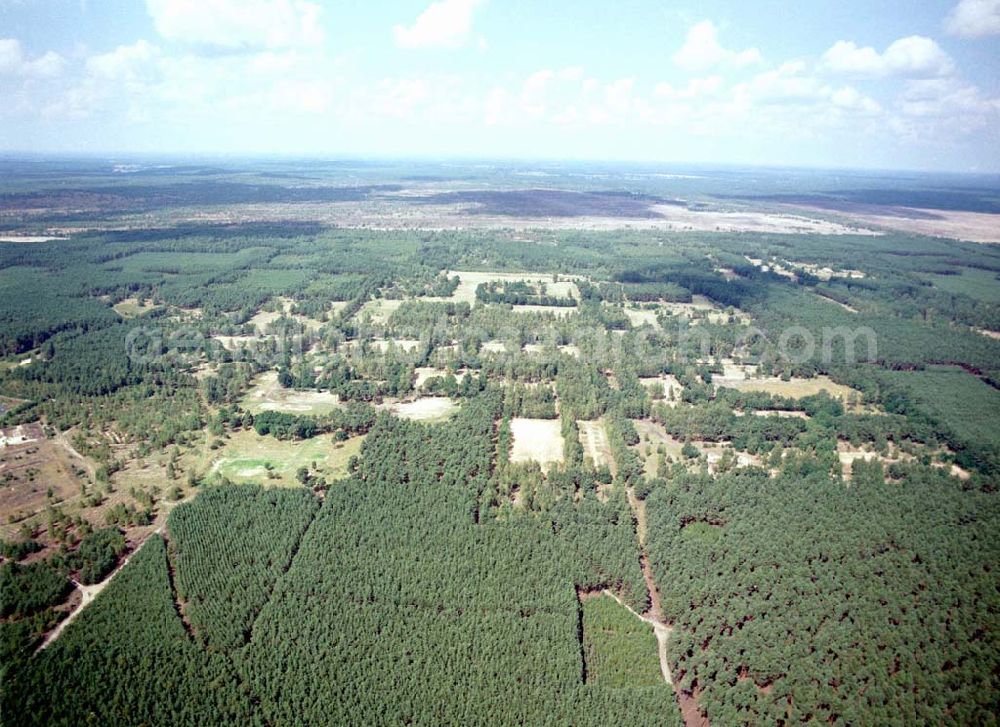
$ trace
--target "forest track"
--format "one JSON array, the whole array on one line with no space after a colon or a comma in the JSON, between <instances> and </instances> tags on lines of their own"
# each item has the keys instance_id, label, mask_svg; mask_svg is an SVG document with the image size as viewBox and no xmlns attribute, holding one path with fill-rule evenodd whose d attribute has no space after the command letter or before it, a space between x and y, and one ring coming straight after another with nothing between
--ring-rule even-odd
<instances>
[{"instance_id":1,"label":"forest track","mask_svg":"<svg viewBox=\"0 0 1000 727\"><path fill-rule=\"evenodd\" d=\"M640 615L609 590L604 591L638 618L652 626L657 640L661 671L667 684L672 685L680 707L685 727L711 727L708 718L702 711L696 696L682 690L678 684L674 683L670 668L667 650L667 642L674 627L667 623L663 613L660 593L652 573L646 546L647 524L645 501L641 501L635 496L633 488L627 488L626 493L636 521L636 533L640 551L640 564L648 592L650 605L646 614Z\"/></svg>"}]
</instances>

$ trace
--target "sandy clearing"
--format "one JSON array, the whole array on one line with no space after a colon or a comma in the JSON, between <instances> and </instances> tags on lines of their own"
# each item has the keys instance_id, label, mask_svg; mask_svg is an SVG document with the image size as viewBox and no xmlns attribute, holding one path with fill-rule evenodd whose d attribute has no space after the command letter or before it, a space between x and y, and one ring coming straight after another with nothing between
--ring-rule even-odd
<instances>
[{"instance_id":1,"label":"sandy clearing","mask_svg":"<svg viewBox=\"0 0 1000 727\"><path fill-rule=\"evenodd\" d=\"M1000 332L986 329L978 328L973 329L982 335L992 339L996 339L1000 340Z\"/></svg>"},{"instance_id":2,"label":"sandy clearing","mask_svg":"<svg viewBox=\"0 0 1000 727\"><path fill-rule=\"evenodd\" d=\"M367 317L373 324L384 325L388 322L390 316L405 302L400 299L378 299L369 301L363 306L357 315L358 320L363 320Z\"/></svg>"},{"instance_id":3,"label":"sandy clearing","mask_svg":"<svg viewBox=\"0 0 1000 727\"><path fill-rule=\"evenodd\" d=\"M63 241L69 238L50 236L24 235L1 235L0 242L5 243L38 243L50 241Z\"/></svg>"},{"instance_id":4,"label":"sandy clearing","mask_svg":"<svg viewBox=\"0 0 1000 727\"><path fill-rule=\"evenodd\" d=\"M725 211L693 210L676 205L655 205L651 208L662 215L666 220L655 220L670 229L682 229L704 231L735 232L760 232L778 234L862 235L879 235L883 233L863 227L800 215L747 211Z\"/></svg>"},{"instance_id":5,"label":"sandy clearing","mask_svg":"<svg viewBox=\"0 0 1000 727\"><path fill-rule=\"evenodd\" d=\"M555 306L533 305L513 305L512 310L516 313L540 313L551 314L557 317L565 317L577 312L577 308L573 306Z\"/></svg>"},{"instance_id":6,"label":"sandy clearing","mask_svg":"<svg viewBox=\"0 0 1000 727\"><path fill-rule=\"evenodd\" d=\"M510 421L513 440L511 461L515 462L536 461L545 472L554 463L561 463L564 458L564 446L560 421L556 419L540 419L514 418Z\"/></svg>"},{"instance_id":7,"label":"sandy clearing","mask_svg":"<svg viewBox=\"0 0 1000 727\"><path fill-rule=\"evenodd\" d=\"M402 351L411 352L417 349L420 345L420 341L415 339L376 339L369 342L370 346L384 353L389 350L390 345Z\"/></svg>"},{"instance_id":8,"label":"sandy clearing","mask_svg":"<svg viewBox=\"0 0 1000 727\"><path fill-rule=\"evenodd\" d=\"M683 387L674 375L670 374L664 374L658 377L644 377L640 378L640 383L645 386L649 386L658 385L663 392L664 398L664 403L671 407L675 407L680 403L683 391Z\"/></svg>"},{"instance_id":9,"label":"sandy clearing","mask_svg":"<svg viewBox=\"0 0 1000 727\"><path fill-rule=\"evenodd\" d=\"M271 371L258 376L251 389L240 404L253 413L260 411L280 411L292 413L313 413L318 414L327 413L343 405L336 394L326 391L285 389L277 382L277 372Z\"/></svg>"},{"instance_id":10,"label":"sandy clearing","mask_svg":"<svg viewBox=\"0 0 1000 727\"><path fill-rule=\"evenodd\" d=\"M561 353L563 353L572 356L575 358L580 358L581 352L578 346L571 344L567 344L565 345L561 345L556 348Z\"/></svg>"},{"instance_id":11,"label":"sandy clearing","mask_svg":"<svg viewBox=\"0 0 1000 727\"><path fill-rule=\"evenodd\" d=\"M490 353L502 353L506 351L506 345L504 341L494 340L484 342L481 346L481 352Z\"/></svg>"},{"instance_id":12,"label":"sandy clearing","mask_svg":"<svg viewBox=\"0 0 1000 727\"><path fill-rule=\"evenodd\" d=\"M661 424L649 420L632 420L640 437L640 442L632 447L644 460L644 473L648 476L655 476L658 466L660 456L657 450L661 444L664 445L666 455L676 461L682 458L681 452L683 443L669 435ZM650 450L647 457L646 450Z\"/></svg>"},{"instance_id":13,"label":"sandy clearing","mask_svg":"<svg viewBox=\"0 0 1000 727\"><path fill-rule=\"evenodd\" d=\"M413 387L419 390L429 379L437 377L444 378L450 373L448 370L434 367L418 367L414 369L415 377ZM464 371L460 371L454 374L456 380L460 382L467 373Z\"/></svg>"},{"instance_id":14,"label":"sandy clearing","mask_svg":"<svg viewBox=\"0 0 1000 727\"><path fill-rule=\"evenodd\" d=\"M627 307L622 309L629 321L632 327L640 327L647 324L655 327L659 327L656 310L642 309L635 309Z\"/></svg>"},{"instance_id":15,"label":"sandy clearing","mask_svg":"<svg viewBox=\"0 0 1000 727\"><path fill-rule=\"evenodd\" d=\"M458 277L460 282L452 296L445 298L427 298L430 300L476 303L476 288L483 283L498 282L521 281L532 283L545 283L549 285L562 286L563 282L555 283L553 274L530 272L516 273L518 272L468 271L447 270L444 274L449 278ZM574 297L579 297L578 290ZM558 286L555 290L561 290ZM574 284L572 289L576 290ZM555 295L560 293L551 293Z\"/></svg>"},{"instance_id":16,"label":"sandy clearing","mask_svg":"<svg viewBox=\"0 0 1000 727\"><path fill-rule=\"evenodd\" d=\"M440 397L421 397L412 401L395 403L387 406L393 414L402 418L417 421L429 422L443 420L459 409L459 404L450 398Z\"/></svg>"},{"instance_id":17,"label":"sandy clearing","mask_svg":"<svg viewBox=\"0 0 1000 727\"><path fill-rule=\"evenodd\" d=\"M791 418L810 419L809 415L802 411L786 410L754 410L753 415L762 417L773 416L781 418Z\"/></svg>"}]
</instances>

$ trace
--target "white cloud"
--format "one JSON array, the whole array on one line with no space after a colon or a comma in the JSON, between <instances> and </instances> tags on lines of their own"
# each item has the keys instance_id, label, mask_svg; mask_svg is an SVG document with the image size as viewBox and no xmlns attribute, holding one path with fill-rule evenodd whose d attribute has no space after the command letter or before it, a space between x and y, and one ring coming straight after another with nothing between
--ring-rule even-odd
<instances>
[{"instance_id":1,"label":"white cloud","mask_svg":"<svg viewBox=\"0 0 1000 727\"><path fill-rule=\"evenodd\" d=\"M24 54L20 42L16 39L0 39L0 75L8 75L39 78L51 78L61 74L65 66L65 60L57 53L50 51L30 61Z\"/></svg>"},{"instance_id":2,"label":"white cloud","mask_svg":"<svg viewBox=\"0 0 1000 727\"><path fill-rule=\"evenodd\" d=\"M978 37L992 35L1000 35L1000 0L961 0L945 20L945 29L951 34L963 37Z\"/></svg>"},{"instance_id":3,"label":"white cloud","mask_svg":"<svg viewBox=\"0 0 1000 727\"><path fill-rule=\"evenodd\" d=\"M233 50L266 48L271 49L320 44L324 38L319 20L322 9L318 3L301 0L146 0L146 6L158 33L165 39L187 44L209 46Z\"/></svg>"},{"instance_id":4,"label":"white cloud","mask_svg":"<svg viewBox=\"0 0 1000 727\"><path fill-rule=\"evenodd\" d=\"M160 52L158 48L144 40L140 40L133 44L126 46L121 46L110 52L93 56L87 59L86 68L89 73L95 76L110 80L129 81L135 81L149 76L153 69L153 63L159 56Z\"/></svg>"},{"instance_id":5,"label":"white cloud","mask_svg":"<svg viewBox=\"0 0 1000 727\"><path fill-rule=\"evenodd\" d=\"M881 54L870 46L860 47L851 41L839 41L826 51L823 57L823 65L827 70L841 74L864 77L902 76L920 78L937 77L950 74L955 68L950 57L930 38L915 35L896 40Z\"/></svg>"},{"instance_id":6,"label":"white cloud","mask_svg":"<svg viewBox=\"0 0 1000 727\"><path fill-rule=\"evenodd\" d=\"M468 41L472 32L474 11L483 4L484 0L438 0L426 8L409 27L398 24L393 27L393 35L398 46L410 49L437 48L454 48L464 46ZM480 50L486 50L485 40L480 39Z\"/></svg>"},{"instance_id":7,"label":"white cloud","mask_svg":"<svg viewBox=\"0 0 1000 727\"><path fill-rule=\"evenodd\" d=\"M690 71L702 71L721 66L745 67L761 62L762 58L758 49L750 48L740 51L727 50L719 43L715 26L711 21L705 20L692 27L689 31L684 44L673 56L674 62L680 67Z\"/></svg>"}]
</instances>

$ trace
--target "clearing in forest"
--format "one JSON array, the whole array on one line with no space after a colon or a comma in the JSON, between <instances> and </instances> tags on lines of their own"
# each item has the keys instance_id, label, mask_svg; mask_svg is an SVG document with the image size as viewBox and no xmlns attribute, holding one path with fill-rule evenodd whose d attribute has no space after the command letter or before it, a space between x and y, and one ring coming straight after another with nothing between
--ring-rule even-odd
<instances>
[{"instance_id":1,"label":"clearing in forest","mask_svg":"<svg viewBox=\"0 0 1000 727\"><path fill-rule=\"evenodd\" d=\"M296 475L300 467L306 467L315 475L324 477L328 481L346 476L348 462L351 456L359 453L364 436L356 436L344 442L333 442L330 436L319 436L303 441L280 440L270 436L260 436L253 430L241 430L230 435L223 446L213 455L209 472L238 483L254 482L264 485L299 486ZM311 469L314 462L317 469Z\"/></svg>"},{"instance_id":2,"label":"clearing in forest","mask_svg":"<svg viewBox=\"0 0 1000 727\"><path fill-rule=\"evenodd\" d=\"M602 420L590 421L578 420L579 440L584 449L585 455L590 458L593 463L594 467L608 466L614 474L615 465L607 435Z\"/></svg>"},{"instance_id":3,"label":"clearing in forest","mask_svg":"<svg viewBox=\"0 0 1000 727\"><path fill-rule=\"evenodd\" d=\"M128 298L119 302L112 307L114 311L124 318L130 318L138 316L161 307L150 302L142 301L135 298Z\"/></svg>"},{"instance_id":4,"label":"clearing in forest","mask_svg":"<svg viewBox=\"0 0 1000 727\"><path fill-rule=\"evenodd\" d=\"M458 410L459 404L452 399L444 397L428 397L419 397L412 401L394 403L388 406L389 410L397 416L406 419L431 423L445 420Z\"/></svg>"},{"instance_id":5,"label":"clearing in forest","mask_svg":"<svg viewBox=\"0 0 1000 727\"><path fill-rule=\"evenodd\" d=\"M466 302L473 304L476 300L476 289L481 283L522 281L530 283L545 283L547 295L564 297L571 295L578 299L579 295L573 282L565 281L555 282L553 274L525 272L521 273L499 272L450 271L445 272L448 278L458 277L460 281L458 286L450 298L441 299L456 302Z\"/></svg>"},{"instance_id":6,"label":"clearing in forest","mask_svg":"<svg viewBox=\"0 0 1000 727\"><path fill-rule=\"evenodd\" d=\"M337 395L326 391L288 389L281 387L277 380L277 372L273 371L261 375L247 394L240 402L241 406L253 413L265 411L275 411L302 414L322 415L327 414L340 407L341 403Z\"/></svg>"},{"instance_id":7,"label":"clearing in forest","mask_svg":"<svg viewBox=\"0 0 1000 727\"><path fill-rule=\"evenodd\" d=\"M824 375L806 379L793 377L787 381L778 377L742 379L713 376L713 382L719 387L731 388L746 392L762 392L776 396L793 398L798 399L818 394L825 390L830 396L849 403L854 397L860 397L860 393L850 387L839 384Z\"/></svg>"},{"instance_id":8,"label":"clearing in forest","mask_svg":"<svg viewBox=\"0 0 1000 727\"><path fill-rule=\"evenodd\" d=\"M561 431L561 422L557 419L542 419L512 418L511 429L513 436L513 444L511 454L511 461L516 462L534 461L540 464L544 472L553 463L562 463L564 456L564 443Z\"/></svg>"},{"instance_id":9,"label":"clearing in forest","mask_svg":"<svg viewBox=\"0 0 1000 727\"><path fill-rule=\"evenodd\" d=\"M418 390L429 380L433 378L446 378L450 372L444 368L426 367L418 367L414 369L415 380L413 384L414 388ZM465 370L453 374L456 380L460 383L466 374Z\"/></svg>"},{"instance_id":10,"label":"clearing in forest","mask_svg":"<svg viewBox=\"0 0 1000 727\"><path fill-rule=\"evenodd\" d=\"M675 439L666 432L662 425L649 420L633 420L636 430L640 437L640 442L633 447L644 461L644 471L647 476L655 476L661 456L667 456L676 461L682 458L681 452L683 443ZM665 452L660 452L661 447Z\"/></svg>"},{"instance_id":11,"label":"clearing in forest","mask_svg":"<svg viewBox=\"0 0 1000 727\"><path fill-rule=\"evenodd\" d=\"M612 597L603 593L581 594L583 651L586 670L586 682L615 688L667 686L658 658L658 642L652 626L636 616Z\"/></svg>"}]
</instances>

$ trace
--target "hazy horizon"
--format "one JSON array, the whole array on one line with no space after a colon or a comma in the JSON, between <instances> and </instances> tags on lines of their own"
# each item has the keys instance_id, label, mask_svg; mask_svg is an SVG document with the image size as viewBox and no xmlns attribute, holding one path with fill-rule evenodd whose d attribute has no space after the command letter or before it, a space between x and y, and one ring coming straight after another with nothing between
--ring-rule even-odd
<instances>
[{"instance_id":1,"label":"hazy horizon","mask_svg":"<svg viewBox=\"0 0 1000 727\"><path fill-rule=\"evenodd\" d=\"M403 0L378 6L297 0L211 1L113 0L99 4L61 0L2 0L0 4L0 91L9 101L0 112L0 147L7 153L126 155L312 157L598 162L980 173L1000 173L1000 0L937 0L906 8L886 2L817 2L801 8L774 1L742 6L719 2L675 4L666 9L648 0L620 3L611 11L597 2L546 5L482 0Z\"/></svg>"}]
</instances>

